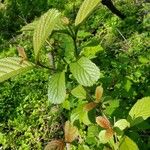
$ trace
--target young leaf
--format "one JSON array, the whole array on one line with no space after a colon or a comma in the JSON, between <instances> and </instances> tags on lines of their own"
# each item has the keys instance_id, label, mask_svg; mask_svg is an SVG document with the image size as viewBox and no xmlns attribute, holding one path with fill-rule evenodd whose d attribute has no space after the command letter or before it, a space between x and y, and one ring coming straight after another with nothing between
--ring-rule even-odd
<instances>
[{"instance_id":1,"label":"young leaf","mask_svg":"<svg viewBox=\"0 0 150 150\"><path fill-rule=\"evenodd\" d=\"M22 60L22 58L14 57L10 57L6 58L0 59L0 82L2 82L14 76L30 69L33 68L33 64L30 63L26 61L23 61L20 65L20 63Z\"/></svg>"},{"instance_id":2,"label":"young leaf","mask_svg":"<svg viewBox=\"0 0 150 150\"><path fill-rule=\"evenodd\" d=\"M90 103L85 104L84 109L85 111L89 111L96 107L97 105L98 104L94 102L90 102Z\"/></svg>"},{"instance_id":3,"label":"young leaf","mask_svg":"<svg viewBox=\"0 0 150 150\"><path fill-rule=\"evenodd\" d=\"M71 121L66 121L64 128L65 136L65 142L70 143L72 142L77 138L78 134L78 129L69 122Z\"/></svg>"},{"instance_id":4,"label":"young leaf","mask_svg":"<svg viewBox=\"0 0 150 150\"><path fill-rule=\"evenodd\" d=\"M100 0L84 0L84 1L81 6L77 14L75 21L75 26L76 26L83 22L89 15L100 2Z\"/></svg>"},{"instance_id":5,"label":"young leaf","mask_svg":"<svg viewBox=\"0 0 150 150\"><path fill-rule=\"evenodd\" d=\"M128 120L131 124L131 126L135 125L143 121L144 120L146 120L149 116L150 118L150 106L149 108L150 104L150 97L146 97L142 98L143 99L137 101L131 109L129 113Z\"/></svg>"},{"instance_id":6,"label":"young leaf","mask_svg":"<svg viewBox=\"0 0 150 150\"><path fill-rule=\"evenodd\" d=\"M49 142L46 146L44 150L64 150L65 145L63 141L58 140L54 140L50 142Z\"/></svg>"},{"instance_id":7,"label":"young leaf","mask_svg":"<svg viewBox=\"0 0 150 150\"><path fill-rule=\"evenodd\" d=\"M100 141L100 143L106 144L113 136L113 134L112 130L101 130L98 137L99 137Z\"/></svg>"},{"instance_id":8,"label":"young leaf","mask_svg":"<svg viewBox=\"0 0 150 150\"><path fill-rule=\"evenodd\" d=\"M130 139L129 137L125 136L121 142L119 148L119 150L139 150L139 149L135 142Z\"/></svg>"},{"instance_id":9,"label":"young leaf","mask_svg":"<svg viewBox=\"0 0 150 150\"><path fill-rule=\"evenodd\" d=\"M27 60L27 56L23 47L17 47L18 52L20 57L24 60Z\"/></svg>"},{"instance_id":10,"label":"young leaf","mask_svg":"<svg viewBox=\"0 0 150 150\"><path fill-rule=\"evenodd\" d=\"M42 46L48 37L48 35L49 37L59 19L60 14L57 10L53 9L50 9L48 12L43 15L37 23L34 31L33 40L33 44L35 56L36 60L38 60L39 54L39 52Z\"/></svg>"},{"instance_id":11,"label":"young leaf","mask_svg":"<svg viewBox=\"0 0 150 150\"><path fill-rule=\"evenodd\" d=\"M89 118L87 110L86 112L84 108L85 102L81 101L84 103L81 104L80 102L77 107L77 108L74 109L71 114L71 121L74 122L76 120L80 120L78 121L85 123L83 124L87 125L91 124L91 120L90 122Z\"/></svg>"},{"instance_id":12,"label":"young leaf","mask_svg":"<svg viewBox=\"0 0 150 150\"><path fill-rule=\"evenodd\" d=\"M96 123L101 126L101 127L106 129L111 128L111 125L109 121L106 117L101 116L97 116L99 117L96 117Z\"/></svg>"},{"instance_id":13,"label":"young leaf","mask_svg":"<svg viewBox=\"0 0 150 150\"><path fill-rule=\"evenodd\" d=\"M73 75L80 84L84 86L91 86L99 79L100 75L100 71L98 67L92 62L88 59L84 57L83 57L81 58L77 61L78 62L72 63L70 65L70 69Z\"/></svg>"},{"instance_id":14,"label":"young leaf","mask_svg":"<svg viewBox=\"0 0 150 150\"><path fill-rule=\"evenodd\" d=\"M71 91L71 94L77 98L82 99L86 99L86 92L82 86L80 85L79 85Z\"/></svg>"},{"instance_id":15,"label":"young leaf","mask_svg":"<svg viewBox=\"0 0 150 150\"><path fill-rule=\"evenodd\" d=\"M114 133L113 129L111 128L107 128L109 129L106 129L105 137L108 139L112 138Z\"/></svg>"},{"instance_id":16,"label":"young leaf","mask_svg":"<svg viewBox=\"0 0 150 150\"><path fill-rule=\"evenodd\" d=\"M52 76L49 80L48 94L48 98L51 103L58 104L62 103L65 99L66 94L65 79L65 73L63 72L59 73L57 73Z\"/></svg>"},{"instance_id":17,"label":"young leaf","mask_svg":"<svg viewBox=\"0 0 150 150\"><path fill-rule=\"evenodd\" d=\"M95 102L98 103L99 103L101 99L103 94L103 90L102 86L97 86L99 87L96 87L95 95L96 99Z\"/></svg>"},{"instance_id":18,"label":"young leaf","mask_svg":"<svg viewBox=\"0 0 150 150\"><path fill-rule=\"evenodd\" d=\"M115 121L114 127L118 127L120 130L124 130L125 128L130 127L130 123L125 119L122 119L118 120L116 123Z\"/></svg>"}]
</instances>

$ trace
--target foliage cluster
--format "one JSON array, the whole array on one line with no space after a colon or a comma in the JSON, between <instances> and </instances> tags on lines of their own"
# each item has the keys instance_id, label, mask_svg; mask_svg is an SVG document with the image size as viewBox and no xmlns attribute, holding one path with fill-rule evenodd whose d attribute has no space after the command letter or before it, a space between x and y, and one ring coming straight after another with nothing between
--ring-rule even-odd
<instances>
[{"instance_id":1,"label":"foliage cluster","mask_svg":"<svg viewBox=\"0 0 150 150\"><path fill-rule=\"evenodd\" d=\"M0 88L0 114L1 118L0 123L0 143L3 149L44 149L49 149L57 147L61 150L66 146L67 150L68 148L83 150L94 149L141 149L146 150L150 148L149 140L149 120L145 120L150 116L149 106L150 100L150 59L150 55L149 50L150 46L149 37L149 3L129 1L116 1L115 4L127 17L125 20L121 20L110 12L107 8L99 4L99 0L86 0L81 4L81 0L65 2L59 1L34 1L32 5L26 1L8 1L1 9L1 23L10 25L8 32L2 32L1 39L2 47L5 48L0 54L0 82L2 82ZM5 44L3 43L10 38L7 34L16 35L18 26L24 25L24 20L30 23L34 16L38 17L32 23L28 24L21 29L22 34L15 37ZM12 21L18 12L21 20ZM30 70L25 74L14 77L14 76L26 70ZM20 58L17 53L16 48L17 46ZM64 139L65 142L59 141ZM59 10L53 9L54 7ZM43 14L40 18L40 14ZM51 142L47 145L50 140Z\"/></svg>"}]
</instances>

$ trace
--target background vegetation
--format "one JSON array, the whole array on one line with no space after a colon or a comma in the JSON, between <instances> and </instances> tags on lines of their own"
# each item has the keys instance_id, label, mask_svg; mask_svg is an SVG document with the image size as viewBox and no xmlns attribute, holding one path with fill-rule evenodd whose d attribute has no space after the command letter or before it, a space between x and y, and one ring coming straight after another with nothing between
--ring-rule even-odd
<instances>
[{"instance_id":1,"label":"background vegetation","mask_svg":"<svg viewBox=\"0 0 150 150\"><path fill-rule=\"evenodd\" d=\"M104 90L104 97L106 100L108 106L105 111L110 117L115 116L115 119L126 118L128 113L131 108L137 101L137 100L150 95L150 11L150 3L142 1L125 0L123 1L115 0L114 2L115 6L127 16L125 20L122 20L115 15L104 6L102 5L92 14L81 28L77 40L83 46L90 44L95 47L94 55L90 50L86 54L100 69L101 73L100 78L95 85L87 89L89 95L93 95L97 85L102 85ZM53 139L61 139L63 136L63 126L68 117L72 114L73 108L78 107L76 103L77 99L73 96L69 96L67 100L61 105L52 105L47 99L47 91L49 74L49 70L40 68L35 68L28 72L10 79L4 82L0 83L0 148L4 149L19 150L42 149ZM0 4L0 58L11 56L18 56L17 47L20 46L25 48L29 60L33 61L34 59L32 51L33 49L31 37L31 33L24 34L19 30L25 25L33 21L51 8L56 8L59 10L73 22L75 18L82 1L80 0L33 0L4 0L4 2ZM150 149L150 128L149 119L136 126L124 132L137 143L139 149L146 150ZM88 136L91 132L95 132L91 128L80 124L80 128L88 133L81 133L87 137L84 144L87 146L76 148L79 149L84 149L88 150L88 148L95 150L100 148L96 143L92 136ZM61 56L64 55L61 51L67 48L70 50L68 38L63 36L55 37L62 44L62 48L56 41L57 51ZM78 84L68 78L69 82L67 85L68 89L73 89ZM43 62L47 62L46 56L42 54ZM63 42L68 40L68 45ZM44 50L45 52L49 47L47 46Z\"/></svg>"}]
</instances>

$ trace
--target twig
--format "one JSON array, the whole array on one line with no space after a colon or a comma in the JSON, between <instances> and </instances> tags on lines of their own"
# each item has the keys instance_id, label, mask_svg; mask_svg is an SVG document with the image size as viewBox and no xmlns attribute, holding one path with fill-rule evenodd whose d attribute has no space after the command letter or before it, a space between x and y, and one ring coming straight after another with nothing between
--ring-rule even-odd
<instances>
[{"instance_id":1,"label":"twig","mask_svg":"<svg viewBox=\"0 0 150 150\"><path fill-rule=\"evenodd\" d=\"M117 27L116 29L123 39L127 42L128 42L126 38L125 37Z\"/></svg>"},{"instance_id":2,"label":"twig","mask_svg":"<svg viewBox=\"0 0 150 150\"><path fill-rule=\"evenodd\" d=\"M37 66L47 69L55 71L57 70L51 67L49 67L44 65L39 62L37 62Z\"/></svg>"}]
</instances>

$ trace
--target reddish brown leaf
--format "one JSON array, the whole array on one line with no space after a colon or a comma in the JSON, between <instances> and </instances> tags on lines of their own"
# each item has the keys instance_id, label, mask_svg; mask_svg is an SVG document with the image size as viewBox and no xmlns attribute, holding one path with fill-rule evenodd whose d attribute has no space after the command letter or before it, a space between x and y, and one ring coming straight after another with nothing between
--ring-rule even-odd
<instances>
[{"instance_id":1,"label":"reddish brown leaf","mask_svg":"<svg viewBox=\"0 0 150 150\"><path fill-rule=\"evenodd\" d=\"M64 128L65 136L65 142L70 143L76 139L78 135L78 129L69 122L71 121L66 121Z\"/></svg>"},{"instance_id":2,"label":"reddish brown leaf","mask_svg":"<svg viewBox=\"0 0 150 150\"><path fill-rule=\"evenodd\" d=\"M23 47L17 47L18 52L20 57L24 58L23 59L23 60L27 60L27 56Z\"/></svg>"},{"instance_id":3,"label":"reddish brown leaf","mask_svg":"<svg viewBox=\"0 0 150 150\"><path fill-rule=\"evenodd\" d=\"M114 133L113 129L112 128L108 128L106 131L105 135L107 139L113 138L112 137Z\"/></svg>"},{"instance_id":4,"label":"reddish brown leaf","mask_svg":"<svg viewBox=\"0 0 150 150\"><path fill-rule=\"evenodd\" d=\"M46 145L46 146L44 150L64 150L65 145L63 141L59 140L54 140L50 142Z\"/></svg>"},{"instance_id":5,"label":"reddish brown leaf","mask_svg":"<svg viewBox=\"0 0 150 150\"><path fill-rule=\"evenodd\" d=\"M98 125L99 125L103 128L107 129L111 128L111 125L109 121L106 117L101 116L97 116L99 117L96 117L96 121Z\"/></svg>"},{"instance_id":6,"label":"reddish brown leaf","mask_svg":"<svg viewBox=\"0 0 150 150\"><path fill-rule=\"evenodd\" d=\"M97 105L97 103L93 102L92 102L85 104L84 109L84 110L89 111L96 107Z\"/></svg>"}]
</instances>

